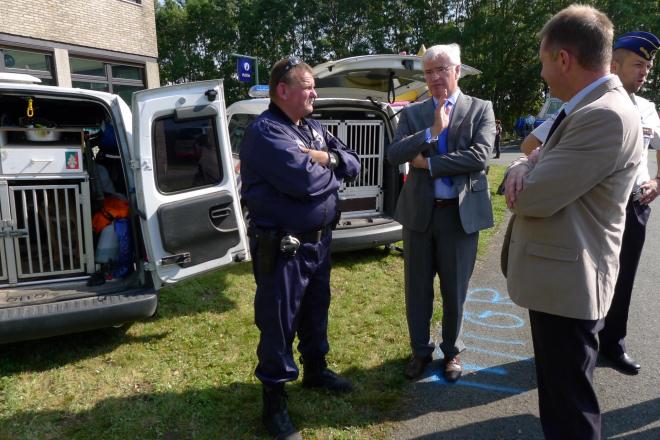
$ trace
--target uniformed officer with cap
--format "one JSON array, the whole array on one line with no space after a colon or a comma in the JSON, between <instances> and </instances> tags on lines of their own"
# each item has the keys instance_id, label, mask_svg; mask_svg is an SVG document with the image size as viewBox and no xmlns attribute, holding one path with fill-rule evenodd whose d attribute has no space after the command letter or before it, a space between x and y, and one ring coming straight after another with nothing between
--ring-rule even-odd
<instances>
[{"instance_id":1,"label":"uniformed officer with cap","mask_svg":"<svg viewBox=\"0 0 660 440\"><path fill-rule=\"evenodd\" d=\"M627 33L619 37L614 44L611 71L619 76L624 87L630 95L640 114L644 140L644 150L642 160L626 210L626 222L622 242L620 257L620 267L612 304L605 319L604 327L599 333L599 352L613 363L616 369L626 374L637 375L641 365L628 355L625 345L628 315L634 281L646 234L646 226L651 210L649 204L657 197L660 180L660 168L654 179L650 178L647 165L648 146L656 150L656 156L660 166L660 122L655 104L635 94L643 86L652 67L654 58L660 44L659 39L651 32L638 31Z\"/></svg>"},{"instance_id":2,"label":"uniformed officer with cap","mask_svg":"<svg viewBox=\"0 0 660 440\"><path fill-rule=\"evenodd\" d=\"M289 417L284 383L298 379L298 370L292 350L294 335L299 337L298 349L304 367L303 386L324 388L337 392L351 391L352 383L327 368L325 357L329 350L327 331L330 296L330 245L332 229L338 218L338 190L343 180L352 180L359 174L360 166L357 154L349 150L317 121L306 118L313 110L316 95L311 67L296 57L279 60L272 69L269 81L271 104L248 128L240 146L242 197L247 206L250 220L248 232L256 285L255 306L255 322L260 331L260 339L257 350L258 361L256 375L263 385L263 422L270 434L279 439L296 439L301 438Z\"/></svg>"}]
</instances>

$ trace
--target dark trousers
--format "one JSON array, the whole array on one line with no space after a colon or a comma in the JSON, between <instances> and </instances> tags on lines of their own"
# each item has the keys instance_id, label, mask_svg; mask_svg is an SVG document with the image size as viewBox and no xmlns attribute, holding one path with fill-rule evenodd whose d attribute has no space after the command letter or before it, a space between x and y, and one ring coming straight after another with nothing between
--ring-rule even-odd
<instances>
[{"instance_id":1,"label":"dark trousers","mask_svg":"<svg viewBox=\"0 0 660 440\"><path fill-rule=\"evenodd\" d=\"M500 135L496 135L494 144L495 152L496 157L500 157L501 153L500 145L501 143L501 137Z\"/></svg>"},{"instance_id":2,"label":"dark trousers","mask_svg":"<svg viewBox=\"0 0 660 440\"><path fill-rule=\"evenodd\" d=\"M328 312L330 301L330 234L319 242L302 244L293 258L278 254L275 269L271 274L258 273L258 256L256 240L251 239L251 251L253 259L253 271L257 286L254 304L255 312L255 322L260 332L260 339L257 350L258 362L255 374L267 387L297 379L298 369L293 356L292 346L296 333L299 339L298 350L304 359L319 359L325 356L329 350L327 336Z\"/></svg>"},{"instance_id":3,"label":"dark trousers","mask_svg":"<svg viewBox=\"0 0 660 440\"><path fill-rule=\"evenodd\" d=\"M461 336L464 304L470 279L475 264L479 232L467 234L461 225L458 204L444 207L435 207L429 231L419 232L403 228L404 250L404 268L406 311L412 351L416 356L429 356L434 350L434 346L430 339L430 328L433 311L434 295L434 281L436 274L439 275L443 309L441 349L447 359L453 357L465 348Z\"/></svg>"},{"instance_id":4,"label":"dark trousers","mask_svg":"<svg viewBox=\"0 0 660 440\"><path fill-rule=\"evenodd\" d=\"M599 332L600 350L612 357L617 357L626 352L625 339L627 332L627 323L634 282L646 235L646 225L651 209L648 205L641 205L637 202L630 200L627 205L626 212L626 220L619 260L620 266L612 303L606 316L604 328Z\"/></svg>"},{"instance_id":5,"label":"dark trousers","mask_svg":"<svg viewBox=\"0 0 660 440\"><path fill-rule=\"evenodd\" d=\"M530 321L535 357L539 402L540 418L545 438L549 440L600 440L601 418L600 411L596 395L592 385L592 379L597 357L598 343L596 336L604 320L583 320L568 318L530 310Z\"/></svg>"}]
</instances>

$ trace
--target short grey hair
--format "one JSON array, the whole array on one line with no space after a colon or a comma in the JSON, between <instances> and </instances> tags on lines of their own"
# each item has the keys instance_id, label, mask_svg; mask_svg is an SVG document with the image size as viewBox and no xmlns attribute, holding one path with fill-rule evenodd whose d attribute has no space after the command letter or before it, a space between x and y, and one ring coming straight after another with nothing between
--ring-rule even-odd
<instances>
[{"instance_id":1,"label":"short grey hair","mask_svg":"<svg viewBox=\"0 0 660 440\"><path fill-rule=\"evenodd\" d=\"M460 47L457 43L453 43L445 45L435 45L430 47L424 54L422 58L422 64L443 55L449 58L450 62L455 65L460 65L461 61L460 52L461 52Z\"/></svg>"}]
</instances>

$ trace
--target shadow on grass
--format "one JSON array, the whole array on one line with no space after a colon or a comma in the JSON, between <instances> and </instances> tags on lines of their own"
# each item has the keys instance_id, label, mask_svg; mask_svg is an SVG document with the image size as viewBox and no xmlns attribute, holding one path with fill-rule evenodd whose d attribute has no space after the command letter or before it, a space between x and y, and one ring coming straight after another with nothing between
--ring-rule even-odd
<instances>
[{"instance_id":1,"label":"shadow on grass","mask_svg":"<svg viewBox=\"0 0 660 440\"><path fill-rule=\"evenodd\" d=\"M5 417L0 425L0 438L22 439L35 438L120 439L132 438L149 439L239 439L266 438L266 432L261 426L261 386L255 379L254 383L231 383L216 388L194 389L180 393L164 392L137 393L132 396L119 398L113 397L100 401L92 408L80 411L56 410L29 411ZM299 381L287 386L290 412L299 429L306 430L330 427L342 430L348 427L364 427L383 420L399 402L401 391L406 383L399 374L406 359L396 359L369 370L351 369L343 372L356 383L356 391L343 395L336 395L323 391L303 389Z\"/></svg>"},{"instance_id":2,"label":"shadow on grass","mask_svg":"<svg viewBox=\"0 0 660 440\"><path fill-rule=\"evenodd\" d=\"M18 373L51 370L78 361L111 352L121 345L150 343L167 337L167 332L142 336L134 336L126 333L130 323L120 328L109 328L31 341L24 341L3 345L0 363L0 377ZM201 313L209 312L219 314L230 312L236 308L236 301L227 293L228 289L240 290L242 294L249 295L250 301L254 294L254 285L252 274L251 263L247 262L214 271L197 278L185 281L161 290L158 309L156 315L147 321L161 321L183 316L191 316ZM387 257L389 252L382 248L333 255L333 264L338 267L354 268Z\"/></svg>"},{"instance_id":3,"label":"shadow on grass","mask_svg":"<svg viewBox=\"0 0 660 440\"><path fill-rule=\"evenodd\" d=\"M22 439L35 438L120 439L131 438L152 439L240 439L267 438L260 422L261 404L261 388L259 384L237 382L213 388L193 389L181 393L165 392L137 392L129 397L111 397L97 403L94 407L79 411L47 410L18 413L4 418L0 427L0 438ZM428 412L441 413L473 408L509 397L514 389L523 392L534 388L533 363L527 360L500 365L512 373L498 388L474 386L485 379L480 373L467 376L456 384L448 384L434 376L439 366L436 360L427 370L427 377L411 385L400 374L406 359L394 359L371 369L350 368L343 373L356 383L356 391L346 395L335 395L322 391L303 389L298 381L287 386L291 416L305 437L318 429L330 428L347 433L376 424L413 419ZM417 438L424 439L448 439L541 438L540 424L537 418L528 413L515 416L473 423ZM660 398L604 414L604 432L608 437L636 430L656 421L660 410ZM624 437L637 440L657 438L658 429ZM412 391L405 402L405 410L401 412L401 392L409 385ZM334 437L327 430L323 436Z\"/></svg>"},{"instance_id":4,"label":"shadow on grass","mask_svg":"<svg viewBox=\"0 0 660 440\"><path fill-rule=\"evenodd\" d=\"M166 334L139 336L126 335L126 331L131 325L126 325L119 328L110 328L31 341L25 341L2 345L2 362L0 362L0 377L7 376L18 373L36 372L51 370L84 359L91 358L111 352L121 345L136 344L144 344L164 338Z\"/></svg>"}]
</instances>

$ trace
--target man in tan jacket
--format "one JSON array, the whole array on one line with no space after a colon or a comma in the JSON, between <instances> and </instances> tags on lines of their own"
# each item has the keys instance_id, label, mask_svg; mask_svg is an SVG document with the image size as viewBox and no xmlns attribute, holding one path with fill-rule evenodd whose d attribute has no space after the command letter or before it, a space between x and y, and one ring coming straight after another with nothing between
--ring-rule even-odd
<instances>
[{"instance_id":1,"label":"man in tan jacket","mask_svg":"<svg viewBox=\"0 0 660 440\"><path fill-rule=\"evenodd\" d=\"M547 22L541 32L540 58L543 66L541 74L553 94L567 104L557 117L544 148L537 154L519 160L510 166L505 184L506 202L515 214L509 240L507 277L509 294L515 303L529 310L536 365L541 423L547 439L600 439L600 411L592 382L598 347L597 335L611 302L619 266L618 259L625 219L625 208L642 154L642 135L638 114L618 77L609 74L613 33L612 23L603 13L589 6L572 5L558 13Z\"/></svg>"}]
</instances>

